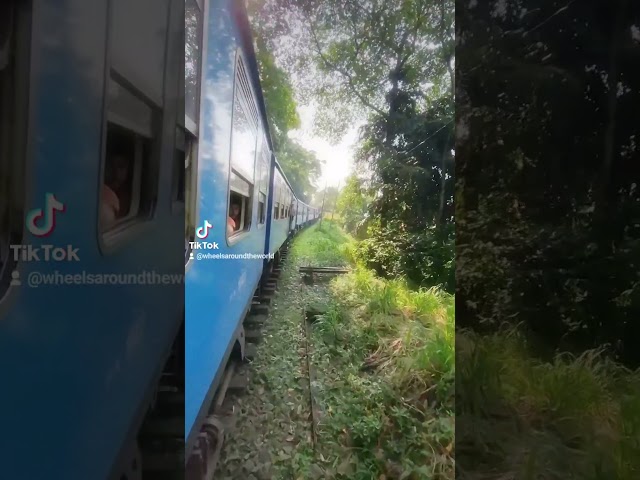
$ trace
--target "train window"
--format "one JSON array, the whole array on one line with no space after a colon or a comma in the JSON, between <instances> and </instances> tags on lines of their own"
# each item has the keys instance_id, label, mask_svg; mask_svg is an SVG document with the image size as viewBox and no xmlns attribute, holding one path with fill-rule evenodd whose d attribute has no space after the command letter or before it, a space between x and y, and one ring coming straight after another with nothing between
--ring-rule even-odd
<instances>
[{"instance_id":1,"label":"train window","mask_svg":"<svg viewBox=\"0 0 640 480\"><path fill-rule=\"evenodd\" d=\"M279 203L276 201L275 200L274 205L273 217L276 221L279 217L278 218L279 209Z\"/></svg>"},{"instance_id":2,"label":"train window","mask_svg":"<svg viewBox=\"0 0 640 480\"><path fill-rule=\"evenodd\" d=\"M266 195L260 191L258 201L258 223L260 224L264 224L266 220Z\"/></svg>"},{"instance_id":3,"label":"train window","mask_svg":"<svg viewBox=\"0 0 640 480\"><path fill-rule=\"evenodd\" d=\"M239 175L235 172L231 172L229 208L228 216L230 220L231 229L229 229L230 236L246 231L250 230L251 226L253 195L253 186Z\"/></svg>"},{"instance_id":4,"label":"train window","mask_svg":"<svg viewBox=\"0 0 640 480\"><path fill-rule=\"evenodd\" d=\"M101 194L100 225L102 232L111 230L136 218L144 218L150 215L156 200L156 184L157 166L152 163L153 154L155 113L151 106L146 103L112 77L108 88L108 117L104 171L104 181Z\"/></svg>"},{"instance_id":5,"label":"train window","mask_svg":"<svg viewBox=\"0 0 640 480\"><path fill-rule=\"evenodd\" d=\"M147 215L151 209L153 200L147 189L143 180L145 171L148 171L151 149L149 140L133 132L127 130L115 124L109 124L107 134L105 173L102 195L101 224L104 230L108 230L135 217Z\"/></svg>"},{"instance_id":6,"label":"train window","mask_svg":"<svg viewBox=\"0 0 640 480\"><path fill-rule=\"evenodd\" d=\"M22 235L24 224L24 192L26 178L25 174L27 110L28 86L29 43L28 39L31 34L28 23L29 2L0 2L0 200L0 266L0 299L7 292L11 284L12 273L16 265L9 245L22 243Z\"/></svg>"}]
</instances>

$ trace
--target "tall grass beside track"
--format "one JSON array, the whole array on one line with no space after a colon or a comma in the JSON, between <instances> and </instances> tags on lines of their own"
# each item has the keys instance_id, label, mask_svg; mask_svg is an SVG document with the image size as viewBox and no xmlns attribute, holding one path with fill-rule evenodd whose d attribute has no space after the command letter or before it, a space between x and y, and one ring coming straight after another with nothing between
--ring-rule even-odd
<instances>
[{"instance_id":1,"label":"tall grass beside track","mask_svg":"<svg viewBox=\"0 0 640 480\"><path fill-rule=\"evenodd\" d=\"M631 480L640 478L640 371L633 372L606 358L601 351L588 351L577 357L559 355L551 362L538 360L523 334L514 328L483 337L470 332L458 333L458 368L456 381L457 413L456 419L458 455L465 458L464 465L459 464L459 477L465 480L486 479Z\"/></svg>"},{"instance_id":2,"label":"tall grass beside track","mask_svg":"<svg viewBox=\"0 0 640 480\"><path fill-rule=\"evenodd\" d=\"M382 280L355 260L355 242L333 223L325 219L320 229L317 224L300 235L293 248L302 264L325 266L350 265L353 272L330 281L326 294L315 295L326 311L313 326L314 361L319 371L319 402L323 411L318 439L330 473L338 478L391 480L396 479L454 479L454 409L457 413L457 453L462 460L456 465L461 480L640 480L640 371L631 371L607 358L602 351L587 351L580 356L558 355L551 361L540 360L524 334L516 327L487 335L458 331L457 339L458 370L455 376L455 320L454 297L434 288L426 290L411 290L402 279Z\"/></svg>"},{"instance_id":3,"label":"tall grass beside track","mask_svg":"<svg viewBox=\"0 0 640 480\"><path fill-rule=\"evenodd\" d=\"M322 412L318 435L322 455L338 478L363 479L453 479L455 338L454 331L454 297L436 289L411 290L402 279L384 280L354 261L354 241L326 218L321 227L314 225L296 240L292 251L301 263L322 266L351 265L352 272L332 279L325 296L319 295L323 313L313 327L313 361L318 367L318 400Z\"/></svg>"}]
</instances>

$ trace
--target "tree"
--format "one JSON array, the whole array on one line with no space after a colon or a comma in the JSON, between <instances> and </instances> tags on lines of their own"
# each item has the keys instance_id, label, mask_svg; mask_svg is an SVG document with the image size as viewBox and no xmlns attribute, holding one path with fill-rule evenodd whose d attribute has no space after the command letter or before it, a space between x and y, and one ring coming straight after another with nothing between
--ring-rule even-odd
<instances>
[{"instance_id":1,"label":"tree","mask_svg":"<svg viewBox=\"0 0 640 480\"><path fill-rule=\"evenodd\" d=\"M360 227L364 226L368 216L368 209L373 197L366 189L361 179L356 175L351 175L348 178L345 186L339 194L336 205L337 211L341 217L346 230L352 233L357 233Z\"/></svg>"},{"instance_id":2,"label":"tree","mask_svg":"<svg viewBox=\"0 0 640 480\"><path fill-rule=\"evenodd\" d=\"M391 244L386 240L402 236L403 242L394 244L397 251L382 257L402 267L385 269L400 274L409 272L404 266L419 264L421 268L411 269L415 282L422 284L424 279L451 286L453 218L454 136L453 59L454 45L453 22L454 9L452 0L323 0L267 0L257 12L265 39L283 68L291 74L296 91L303 100L317 107L317 125L319 132L330 138L338 138L355 119L368 119L362 130L357 162L372 171L374 198L368 205L370 217L381 227L370 231L378 239L370 245ZM437 275L425 274L434 257L440 262L431 269L442 273ZM419 245L426 250L419 252L415 245ZM429 249L439 252L431 256ZM385 270L384 260L379 265Z\"/></svg>"},{"instance_id":3,"label":"tree","mask_svg":"<svg viewBox=\"0 0 640 480\"><path fill-rule=\"evenodd\" d=\"M632 367L640 364L638 350L623 339L635 338L640 330L636 317L640 303L640 286L637 263L640 253L640 200L637 138L640 130L636 106L640 98L638 7L634 2L593 2L582 4L551 0L543 8L527 11L525 1L512 1L499 9L479 1L471 12L460 5L460 62L466 66L458 84L458 182L457 189L458 281L460 306L456 324L475 327L497 325L507 321L520 321L554 347L575 350L611 345L610 349Z\"/></svg>"},{"instance_id":4,"label":"tree","mask_svg":"<svg viewBox=\"0 0 640 480\"><path fill-rule=\"evenodd\" d=\"M313 153L305 149L296 142L288 138L281 143L281 147L278 153L278 159L282 166L298 197L305 203L309 203L312 194L315 189L315 183L321 172L321 163Z\"/></svg>"},{"instance_id":5,"label":"tree","mask_svg":"<svg viewBox=\"0 0 640 480\"><path fill-rule=\"evenodd\" d=\"M256 53L258 61L262 86L270 129L277 158L293 188L300 199L307 202L311 193L315 188L314 184L321 172L321 164L313 152L308 151L288 136L288 132L300 126L300 121L294 96L294 92L287 73L276 65L275 59L268 49L262 37L258 36L256 43Z\"/></svg>"},{"instance_id":6,"label":"tree","mask_svg":"<svg viewBox=\"0 0 640 480\"><path fill-rule=\"evenodd\" d=\"M298 114L292 86L288 75L276 65L273 55L267 48L263 39L258 37L256 44L256 54L258 62L263 93L267 107L267 115L273 139L275 149L278 150L282 144L288 142L287 133L292 130L300 127L300 118Z\"/></svg>"}]
</instances>

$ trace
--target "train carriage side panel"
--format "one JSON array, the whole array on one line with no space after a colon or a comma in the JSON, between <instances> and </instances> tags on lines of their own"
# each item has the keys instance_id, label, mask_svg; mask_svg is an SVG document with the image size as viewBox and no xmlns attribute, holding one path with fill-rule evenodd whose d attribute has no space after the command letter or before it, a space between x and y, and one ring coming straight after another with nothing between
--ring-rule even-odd
<instances>
[{"instance_id":1,"label":"train carriage side panel","mask_svg":"<svg viewBox=\"0 0 640 480\"><path fill-rule=\"evenodd\" d=\"M269 249L271 254L275 254L282 247L288 236L288 227L289 223L288 218L285 213L287 204L288 186L281 168L275 160L274 183L274 190L273 207L271 213L272 219L269 242Z\"/></svg>"},{"instance_id":2,"label":"train carriage side panel","mask_svg":"<svg viewBox=\"0 0 640 480\"><path fill-rule=\"evenodd\" d=\"M206 259L206 254L263 254L268 228L269 171L271 161L270 142L251 37L245 12L232 0L211 0L203 18L207 29L204 38L200 121L201 125L198 149L197 184L190 234L208 222L213 226L206 240L219 246L213 251L196 250L186 266L186 322L185 357L186 367L185 431L187 436L187 453L191 449L222 375L224 366L235 342L241 335L243 318L248 309L262 272L262 259ZM239 213L233 222L232 230L227 231L234 204L239 206ZM205 241L194 236L195 242Z\"/></svg>"},{"instance_id":3,"label":"train carriage side panel","mask_svg":"<svg viewBox=\"0 0 640 480\"><path fill-rule=\"evenodd\" d=\"M300 224L300 207L301 203L299 199L296 200L295 220L296 225L296 229L299 230L301 225Z\"/></svg>"},{"instance_id":4,"label":"train carriage side panel","mask_svg":"<svg viewBox=\"0 0 640 480\"><path fill-rule=\"evenodd\" d=\"M143 0L106 2L34 0L31 5L26 34L29 63L19 95L28 94L29 116L24 123L27 173L31 187L26 196L23 213L39 209L46 211L48 193L64 205L64 211L57 211L49 236L40 237L23 230L22 244L72 246L77 249L78 262L17 262L22 284L0 293L0 365L20 365L3 369L3 412L12 414L3 416L3 478L49 478L53 475L70 480L106 479L148 396L182 320L183 266L175 257L158 254L181 247L182 214L173 209L176 115L178 107L178 79L166 68L167 48L183 49L175 2ZM123 168L133 176L128 218L113 228L99 227L105 163L114 156L116 130L124 160ZM64 284L59 279L100 274L141 273L172 274L173 285ZM140 51L135 44L127 51L117 39L133 38L141 39L147 54L140 65ZM45 273L58 282L29 289L28 281ZM46 432L54 432L55 441L47 441L45 449L38 446ZM44 398L47 414L41 415Z\"/></svg>"},{"instance_id":5,"label":"train carriage side panel","mask_svg":"<svg viewBox=\"0 0 640 480\"><path fill-rule=\"evenodd\" d=\"M266 255L272 252L271 245L271 232L274 226L274 221L276 174L276 167L275 156L271 154L269 169L269 189L268 194L266 215L267 219L266 223L264 253ZM270 262L266 258L263 264L265 267Z\"/></svg>"}]
</instances>

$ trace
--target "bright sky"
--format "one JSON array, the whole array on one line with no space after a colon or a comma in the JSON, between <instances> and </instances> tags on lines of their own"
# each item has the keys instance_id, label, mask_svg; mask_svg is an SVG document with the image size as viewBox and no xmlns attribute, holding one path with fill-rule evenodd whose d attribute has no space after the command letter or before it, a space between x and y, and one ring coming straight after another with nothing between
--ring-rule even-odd
<instances>
[{"instance_id":1,"label":"bright sky","mask_svg":"<svg viewBox=\"0 0 640 480\"><path fill-rule=\"evenodd\" d=\"M359 125L353 128L347 132L340 143L333 144L322 138L314 136L312 132L315 112L315 108L308 106L303 106L298 108L301 121L301 128L290 132L289 136L296 140L305 148L314 152L319 160L323 162L322 173L317 185L318 189L322 189L326 186L343 187L348 176L352 171L354 148L357 144Z\"/></svg>"}]
</instances>

